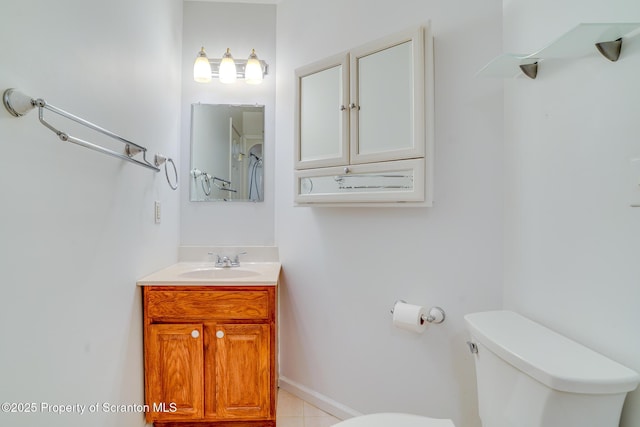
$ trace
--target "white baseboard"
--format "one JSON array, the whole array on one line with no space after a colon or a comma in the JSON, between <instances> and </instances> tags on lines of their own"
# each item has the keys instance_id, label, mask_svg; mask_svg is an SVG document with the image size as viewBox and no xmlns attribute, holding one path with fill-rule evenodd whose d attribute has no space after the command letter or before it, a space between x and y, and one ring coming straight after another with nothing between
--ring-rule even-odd
<instances>
[{"instance_id":1,"label":"white baseboard","mask_svg":"<svg viewBox=\"0 0 640 427\"><path fill-rule=\"evenodd\" d=\"M362 414L332 399L305 386L283 376L279 376L279 387L324 411L342 420L362 415Z\"/></svg>"}]
</instances>

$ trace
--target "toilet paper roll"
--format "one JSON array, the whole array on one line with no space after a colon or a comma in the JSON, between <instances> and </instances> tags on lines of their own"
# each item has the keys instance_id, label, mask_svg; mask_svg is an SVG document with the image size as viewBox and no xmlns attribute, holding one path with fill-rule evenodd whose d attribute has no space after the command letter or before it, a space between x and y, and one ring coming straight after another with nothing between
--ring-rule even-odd
<instances>
[{"instance_id":1,"label":"toilet paper roll","mask_svg":"<svg viewBox=\"0 0 640 427\"><path fill-rule=\"evenodd\" d=\"M424 307L405 303L399 301L395 304L393 312L393 325L400 328L414 332L419 333L423 332L426 328L426 323L422 318L423 314L426 318L426 311Z\"/></svg>"}]
</instances>

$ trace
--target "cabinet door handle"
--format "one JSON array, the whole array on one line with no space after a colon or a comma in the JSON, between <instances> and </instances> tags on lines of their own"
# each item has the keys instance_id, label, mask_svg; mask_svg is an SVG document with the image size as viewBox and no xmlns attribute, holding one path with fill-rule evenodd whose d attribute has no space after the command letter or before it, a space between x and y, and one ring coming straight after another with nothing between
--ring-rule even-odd
<instances>
[{"instance_id":1,"label":"cabinet door handle","mask_svg":"<svg viewBox=\"0 0 640 427\"><path fill-rule=\"evenodd\" d=\"M344 111L348 108L344 106L345 105L340 105L340 111Z\"/></svg>"},{"instance_id":2,"label":"cabinet door handle","mask_svg":"<svg viewBox=\"0 0 640 427\"><path fill-rule=\"evenodd\" d=\"M221 338L223 338L225 334L224 333L222 330L218 330L216 333L216 337L220 339Z\"/></svg>"},{"instance_id":3,"label":"cabinet door handle","mask_svg":"<svg viewBox=\"0 0 640 427\"><path fill-rule=\"evenodd\" d=\"M349 108L353 110L354 109L360 110L360 107L355 104L356 103L351 103L349 106Z\"/></svg>"},{"instance_id":4,"label":"cabinet door handle","mask_svg":"<svg viewBox=\"0 0 640 427\"><path fill-rule=\"evenodd\" d=\"M191 336L194 338L198 338L200 334L198 330L194 330L191 332Z\"/></svg>"}]
</instances>

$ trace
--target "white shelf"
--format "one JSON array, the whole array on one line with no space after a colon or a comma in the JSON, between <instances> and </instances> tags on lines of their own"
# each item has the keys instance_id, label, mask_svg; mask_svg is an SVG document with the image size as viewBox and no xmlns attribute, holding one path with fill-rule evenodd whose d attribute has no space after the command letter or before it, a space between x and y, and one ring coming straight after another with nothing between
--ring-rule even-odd
<instances>
[{"instance_id":1,"label":"white shelf","mask_svg":"<svg viewBox=\"0 0 640 427\"><path fill-rule=\"evenodd\" d=\"M524 65L535 64L545 59L560 58L574 58L581 57L598 52L597 44L604 43L605 50L609 46L613 47L615 43L639 29L640 23L581 23L539 51L529 54L502 54L490 62L476 74L480 77L512 78L523 75L520 67ZM617 56L614 52L608 59L613 61L617 60ZM533 74L528 76L535 79L535 66L531 66Z\"/></svg>"}]
</instances>

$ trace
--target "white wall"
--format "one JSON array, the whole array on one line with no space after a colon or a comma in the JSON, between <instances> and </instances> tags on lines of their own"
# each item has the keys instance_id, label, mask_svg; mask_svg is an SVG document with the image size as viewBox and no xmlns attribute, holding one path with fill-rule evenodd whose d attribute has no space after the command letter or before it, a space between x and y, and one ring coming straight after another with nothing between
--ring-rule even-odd
<instances>
[{"instance_id":1,"label":"white wall","mask_svg":"<svg viewBox=\"0 0 640 427\"><path fill-rule=\"evenodd\" d=\"M41 403L60 404L89 404L93 403L136 404L143 403L141 298L136 279L177 260L179 194L169 189L163 173L158 173L61 141L38 122L37 110L22 118L11 117L2 107L0 113L0 200L0 273L0 402L35 402L39 413L15 414L0 412L0 426L143 426L145 418L139 413L60 415L39 412ZM181 19L182 2L173 0L108 1L64 0L3 0L0 4L2 52L0 56L0 89L14 87L94 122L149 148L151 159L157 151L177 159L179 131ZM110 140L79 129L53 114L45 113L59 128L78 130L73 135L110 144ZM153 200L162 201L162 224L156 225L153 220Z\"/></svg>"},{"instance_id":2,"label":"white wall","mask_svg":"<svg viewBox=\"0 0 640 427\"><path fill-rule=\"evenodd\" d=\"M184 29L183 33L181 127L181 179L189 181L190 113L190 107L193 103L222 104L256 104L265 105L265 201L261 203L247 202L189 202L189 191L181 192L181 245L215 245L219 246L256 245L273 245L275 240L274 233L274 205L275 145L281 143L275 139L275 101L276 63L275 43L276 5L216 3L184 1ZM221 58L228 47L235 59L246 59L254 48L259 58L269 63L269 73L261 85L248 85L241 80L232 85L221 84L217 79L207 84L193 82L193 63L201 46L204 46L209 58Z\"/></svg>"},{"instance_id":3,"label":"white wall","mask_svg":"<svg viewBox=\"0 0 640 427\"><path fill-rule=\"evenodd\" d=\"M611 63L596 53L583 58L541 62L537 80L519 79L507 81L505 88L505 136L507 175L504 300L506 307L514 309L640 372L640 342L637 338L640 321L639 253L640 249L640 209L629 208L632 183L630 176L629 158L640 157L638 107L640 56L640 36L624 42L622 55L618 62ZM504 0L504 36L505 52L524 52L537 50L581 22L640 22L640 3L621 0L608 2L573 0L559 3L551 0L532 2L521 0ZM636 391L627 399L621 427L640 426L640 392Z\"/></svg>"},{"instance_id":4,"label":"white wall","mask_svg":"<svg viewBox=\"0 0 640 427\"><path fill-rule=\"evenodd\" d=\"M281 290L281 379L286 383L296 383L357 412L402 411L452 419L460 426L480 426L476 413L474 367L465 343L467 337L462 318L464 313L501 307L502 273L502 82L474 79L475 72L489 59L501 52L501 1L439 1L285 0L278 5L277 50L278 57L276 135L276 236L285 272ZM431 208L293 208L294 69L304 65L431 19L435 41L436 139L435 207ZM393 328L389 311L397 298L424 305L441 305L449 316L444 324L432 327L420 336Z\"/></svg>"}]
</instances>

